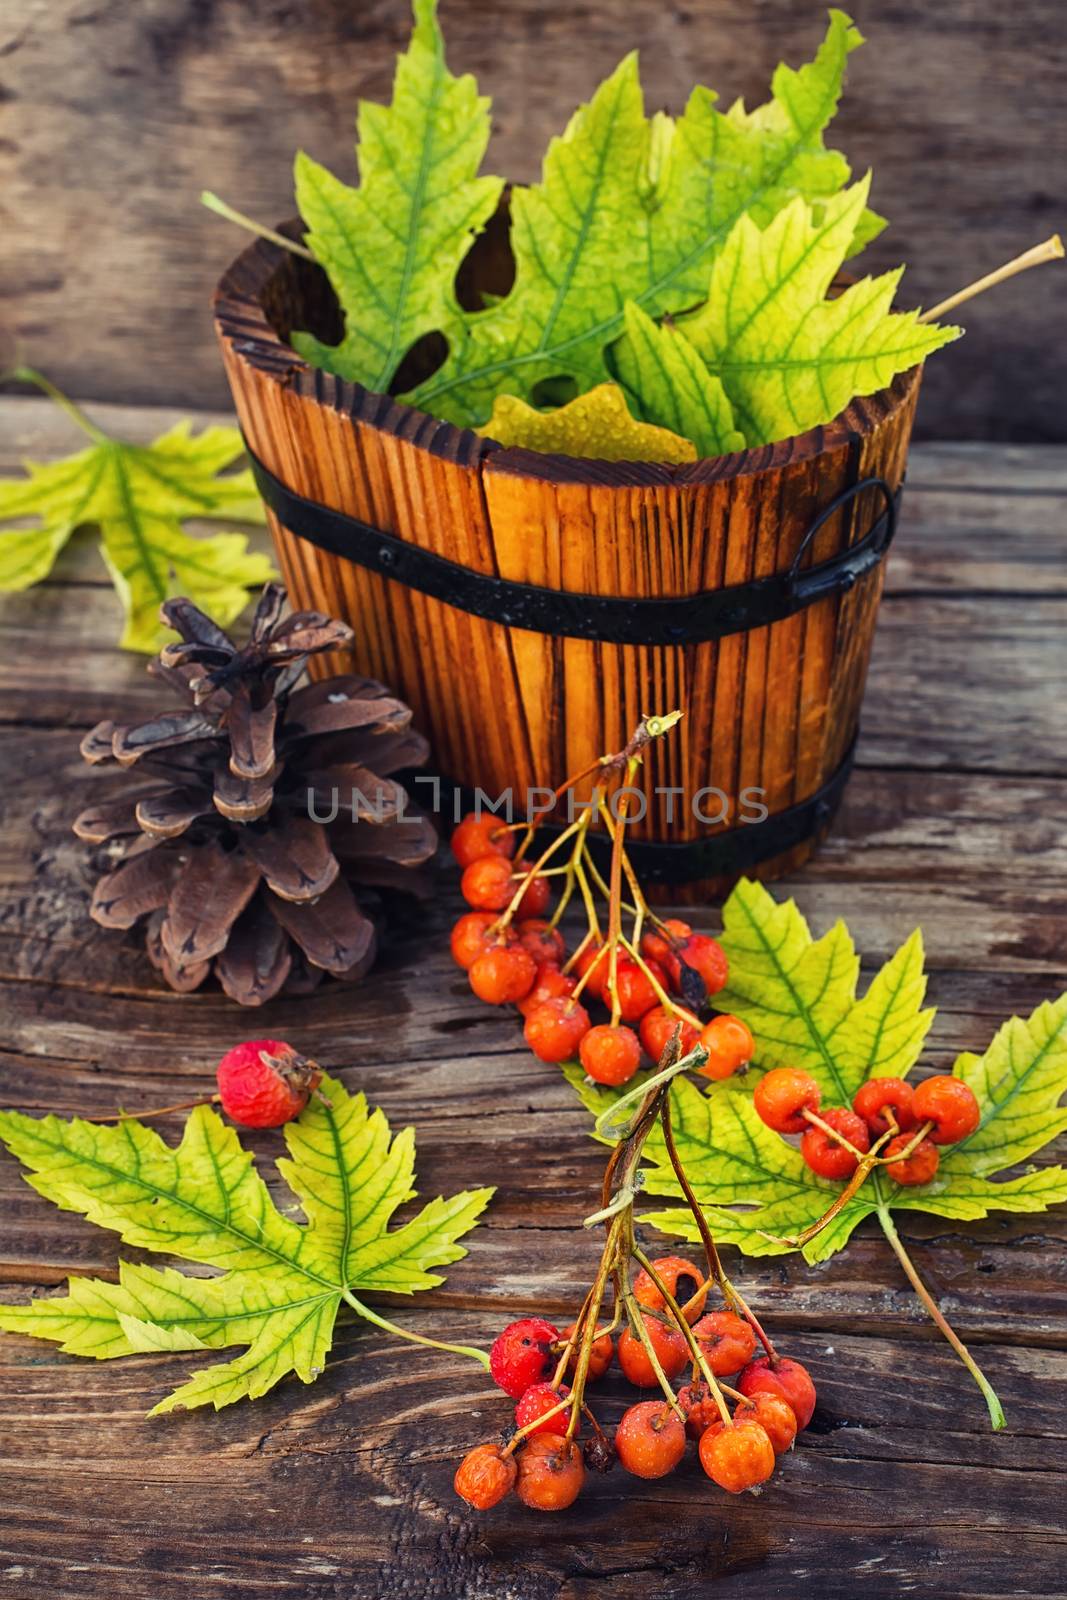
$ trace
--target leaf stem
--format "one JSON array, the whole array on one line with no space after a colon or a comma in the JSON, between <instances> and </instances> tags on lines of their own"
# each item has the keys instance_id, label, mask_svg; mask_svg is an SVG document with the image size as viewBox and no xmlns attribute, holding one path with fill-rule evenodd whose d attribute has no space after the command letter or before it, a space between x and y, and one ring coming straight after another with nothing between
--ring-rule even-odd
<instances>
[{"instance_id":1,"label":"leaf stem","mask_svg":"<svg viewBox=\"0 0 1067 1600\"><path fill-rule=\"evenodd\" d=\"M990 288L1032 267L1064 257L1065 253L1063 242L1057 233L1048 239L975 281L919 315L917 319L920 323L928 323Z\"/></svg>"},{"instance_id":2,"label":"leaf stem","mask_svg":"<svg viewBox=\"0 0 1067 1600\"><path fill-rule=\"evenodd\" d=\"M110 442L109 437L67 396L42 374L32 368L20 365L0 375L0 382L16 382L35 385L66 413L78 428L97 443Z\"/></svg>"},{"instance_id":3,"label":"leaf stem","mask_svg":"<svg viewBox=\"0 0 1067 1600\"><path fill-rule=\"evenodd\" d=\"M310 250L276 231L258 222L234 208L212 192L206 190L201 193L200 200L205 207L223 218L264 239L292 253L310 261L317 259Z\"/></svg>"},{"instance_id":4,"label":"leaf stem","mask_svg":"<svg viewBox=\"0 0 1067 1600\"><path fill-rule=\"evenodd\" d=\"M985 1398L994 1431L998 1431L1005 1426L1006 1420L999 1397L963 1343L954 1332L920 1277L897 1232L888 1208L880 1207L877 1214L884 1233L895 1253L909 1281L929 1315L969 1372Z\"/></svg>"},{"instance_id":5,"label":"leaf stem","mask_svg":"<svg viewBox=\"0 0 1067 1600\"><path fill-rule=\"evenodd\" d=\"M341 1288L341 1296L357 1314L380 1328L401 1338L424 1346L464 1356L477 1361L486 1371L490 1370L488 1353L478 1348L438 1341L402 1328L377 1313L358 1299L348 1288Z\"/></svg>"}]
</instances>

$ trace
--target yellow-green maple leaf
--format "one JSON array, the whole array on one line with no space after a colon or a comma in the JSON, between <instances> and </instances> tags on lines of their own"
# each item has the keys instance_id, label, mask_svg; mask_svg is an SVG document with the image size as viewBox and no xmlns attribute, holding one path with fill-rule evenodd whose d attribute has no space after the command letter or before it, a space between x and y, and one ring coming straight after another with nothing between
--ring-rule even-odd
<instances>
[{"instance_id":1,"label":"yellow-green maple leaf","mask_svg":"<svg viewBox=\"0 0 1067 1600\"><path fill-rule=\"evenodd\" d=\"M66 1352L104 1359L138 1351L246 1348L235 1358L200 1370L154 1408L155 1412L211 1404L217 1409L244 1397L260 1396L290 1372L309 1383L322 1371L342 1304L387 1330L394 1326L358 1299L366 1290L410 1294L443 1281L434 1270L466 1254L458 1241L475 1223L494 1191L487 1188L434 1199L398 1228L388 1226L397 1208L414 1197L414 1133L409 1127L393 1137L383 1114L333 1079L323 1078L327 1103L316 1099L283 1131L290 1156L277 1164L308 1220L303 1224L278 1210L235 1131L207 1106L192 1111L177 1149L135 1119L113 1126L0 1112L0 1138L33 1174L26 1180L47 1199L119 1234L127 1244L216 1268L217 1276L193 1277L171 1269L122 1262L118 1284L73 1277L66 1296L0 1308L0 1328L58 1341ZM482 1360L482 1352L449 1346Z\"/></svg>"},{"instance_id":2,"label":"yellow-green maple leaf","mask_svg":"<svg viewBox=\"0 0 1067 1600\"><path fill-rule=\"evenodd\" d=\"M249 552L244 534L220 532L205 538L184 533L181 523L198 518L253 524L264 522L262 506L249 470L222 474L242 456L245 447L236 427L212 426L193 437L189 422L180 422L147 446L133 445L108 437L75 411L92 441L88 447L52 464L25 462L25 478L0 481L0 523L37 519L36 526L0 530L0 590L23 590L45 578L62 548L79 526L99 527L102 553L123 606L125 623L120 642L126 648L154 654L171 635L158 618L161 602L180 593L190 597L225 627L245 609L249 589L261 585L275 574L267 555Z\"/></svg>"},{"instance_id":3,"label":"yellow-green maple leaf","mask_svg":"<svg viewBox=\"0 0 1067 1600\"><path fill-rule=\"evenodd\" d=\"M916 312L892 312L891 307L903 269L859 281L834 298L827 297L864 212L870 177L814 207L798 196L762 230L748 215L739 219L715 260L704 304L677 324L726 391L735 419L750 446L774 442L833 419L856 396L874 393L962 332L960 328L921 323Z\"/></svg>"},{"instance_id":4,"label":"yellow-green maple leaf","mask_svg":"<svg viewBox=\"0 0 1067 1600\"><path fill-rule=\"evenodd\" d=\"M430 412L460 424L483 425L499 393L536 400L539 385L566 376L583 392L612 376L605 350L623 332L625 303L632 300L651 317L685 309L706 293L709 268L733 226L746 212L767 220L795 193L820 200L848 181L848 164L823 146L824 130L836 107L848 55L862 40L844 12L832 11L827 37L815 61L794 74L777 75L772 105L753 113L718 111L712 91L696 88L679 120L645 114L635 54L628 55L548 147L540 183L512 191L511 241L515 262L514 287L486 310L468 314L450 336L449 357L407 397Z\"/></svg>"},{"instance_id":5,"label":"yellow-green maple leaf","mask_svg":"<svg viewBox=\"0 0 1067 1600\"><path fill-rule=\"evenodd\" d=\"M472 76L454 77L447 70L434 0L415 0L415 24L408 50L398 58L392 104L388 107L361 101L358 114L359 188L349 187L305 154L297 154L295 170L297 204L309 230L305 241L328 273L346 320L341 343L329 347L307 333L294 333L293 344L308 360L377 391L386 392L403 357L420 336L435 330L447 335L461 324L454 276L473 238L496 208L503 185L500 179L477 176L489 134L488 100L479 96Z\"/></svg>"},{"instance_id":6,"label":"yellow-green maple leaf","mask_svg":"<svg viewBox=\"0 0 1067 1600\"><path fill-rule=\"evenodd\" d=\"M637 460L680 463L696 459L697 451L691 439L665 428L634 420L620 386L606 382L554 410L540 411L515 396L499 395L487 425L478 431L504 445L610 461Z\"/></svg>"}]
</instances>

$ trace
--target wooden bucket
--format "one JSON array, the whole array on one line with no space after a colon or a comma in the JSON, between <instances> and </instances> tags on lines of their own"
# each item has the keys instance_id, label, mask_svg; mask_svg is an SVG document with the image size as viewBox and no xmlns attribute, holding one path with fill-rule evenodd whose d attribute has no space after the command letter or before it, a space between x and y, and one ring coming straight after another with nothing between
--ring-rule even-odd
<instances>
[{"instance_id":1,"label":"wooden bucket","mask_svg":"<svg viewBox=\"0 0 1067 1600\"><path fill-rule=\"evenodd\" d=\"M692 900L720 892L743 871L770 878L805 861L830 823L851 763L884 570L881 559L891 534L921 374L915 368L877 396L856 401L834 422L781 443L683 466L589 461L508 448L306 366L285 341L293 327L310 327L329 341L340 337L336 305L321 271L271 244L256 242L227 271L215 295L216 325L239 419L260 474L278 557L294 604L346 618L357 635L350 657L312 670L352 670L383 679L407 700L432 744L435 770L461 786L517 799L586 765L594 755L622 748L642 714L683 707L684 722L648 752L642 774L648 809L634 828L635 858L642 873Z\"/></svg>"}]
</instances>

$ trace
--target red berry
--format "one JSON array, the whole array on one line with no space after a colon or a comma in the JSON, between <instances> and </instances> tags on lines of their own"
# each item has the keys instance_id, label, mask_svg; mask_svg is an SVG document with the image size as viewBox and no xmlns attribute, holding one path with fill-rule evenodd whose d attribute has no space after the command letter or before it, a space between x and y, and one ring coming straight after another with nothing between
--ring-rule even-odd
<instances>
[{"instance_id":1,"label":"red berry","mask_svg":"<svg viewBox=\"0 0 1067 1600\"><path fill-rule=\"evenodd\" d=\"M797 1418L791 1405L782 1397L768 1392L761 1392L736 1407L734 1414L735 1421L754 1421L763 1427L769 1438L776 1456L786 1453L792 1446L798 1431Z\"/></svg>"},{"instance_id":2,"label":"red berry","mask_svg":"<svg viewBox=\"0 0 1067 1600\"><path fill-rule=\"evenodd\" d=\"M918 1084L914 1091L912 1105L916 1127L928 1121L934 1124L928 1136L935 1145L953 1144L967 1137L978 1128L981 1118L980 1109L973 1091L960 1079L951 1075L936 1075Z\"/></svg>"},{"instance_id":3,"label":"red berry","mask_svg":"<svg viewBox=\"0 0 1067 1600\"><path fill-rule=\"evenodd\" d=\"M463 872L460 883L460 890L465 900L475 909L497 912L503 911L509 904L517 887L513 879L510 862L500 855L490 855L473 861Z\"/></svg>"},{"instance_id":4,"label":"red berry","mask_svg":"<svg viewBox=\"0 0 1067 1600\"><path fill-rule=\"evenodd\" d=\"M528 1013L524 1028L524 1039L537 1058L549 1063L558 1063L573 1057L590 1026L588 1013L580 1003L569 997L549 998Z\"/></svg>"},{"instance_id":5,"label":"red berry","mask_svg":"<svg viewBox=\"0 0 1067 1600\"><path fill-rule=\"evenodd\" d=\"M828 1179L848 1179L858 1167L858 1159L817 1126L809 1126L801 1139L801 1153L809 1168L819 1176ZM870 1141L867 1125L863 1118L847 1108L833 1107L820 1113L824 1121L847 1139L862 1154L868 1150Z\"/></svg>"},{"instance_id":6,"label":"red berry","mask_svg":"<svg viewBox=\"0 0 1067 1600\"><path fill-rule=\"evenodd\" d=\"M669 1379L678 1378L688 1363L689 1357L688 1345L680 1331L668 1328L656 1318L644 1317L644 1327L665 1375ZM640 1338L627 1327L619 1338L618 1349L619 1364L627 1380L639 1388L655 1388L659 1381L648 1354Z\"/></svg>"},{"instance_id":7,"label":"red berry","mask_svg":"<svg viewBox=\"0 0 1067 1600\"><path fill-rule=\"evenodd\" d=\"M516 920L540 919L550 903L551 895L550 879L538 875L531 880L520 898L516 910Z\"/></svg>"},{"instance_id":8,"label":"red berry","mask_svg":"<svg viewBox=\"0 0 1067 1600\"><path fill-rule=\"evenodd\" d=\"M475 960L487 950L497 945L504 945L512 942L513 936L509 928L492 934L488 931L494 928L498 920L496 913L471 911L460 917L453 928L450 941L452 957L460 967L469 971Z\"/></svg>"},{"instance_id":9,"label":"red berry","mask_svg":"<svg viewBox=\"0 0 1067 1600\"><path fill-rule=\"evenodd\" d=\"M606 1331L601 1333L598 1328L597 1335L592 1344L587 1372L588 1380L595 1381L604 1375L610 1366L614 1357L614 1345L610 1334ZM573 1376L576 1369L580 1346L576 1344L568 1358L566 1369L567 1376ZM574 1334L576 1325L572 1323L561 1334L561 1343L566 1344Z\"/></svg>"},{"instance_id":10,"label":"red berry","mask_svg":"<svg viewBox=\"0 0 1067 1600\"><path fill-rule=\"evenodd\" d=\"M657 994L647 974L630 958L625 958L619 955L616 963L615 988L618 998L620 1016L624 1022L639 1022L642 1017L660 1003ZM610 1006L612 1001L610 959L601 986L601 994L605 1004ZM648 967L662 987L666 987L666 974L657 962L648 962Z\"/></svg>"},{"instance_id":11,"label":"red berry","mask_svg":"<svg viewBox=\"0 0 1067 1600\"><path fill-rule=\"evenodd\" d=\"M655 1479L665 1476L675 1468L684 1455L686 1440L685 1426L672 1409L660 1399L635 1404L626 1411L618 1424L614 1438L616 1453L623 1467L633 1475L646 1479Z\"/></svg>"},{"instance_id":12,"label":"red berry","mask_svg":"<svg viewBox=\"0 0 1067 1600\"><path fill-rule=\"evenodd\" d=\"M518 1008L524 1017L529 1017L530 1013L547 1000L566 997L572 994L576 986L576 980L571 976L563 974L559 968L554 966L540 966L533 987L518 1003Z\"/></svg>"},{"instance_id":13,"label":"red berry","mask_svg":"<svg viewBox=\"0 0 1067 1600\"><path fill-rule=\"evenodd\" d=\"M669 1011L664 1006L658 1006L649 1011L640 1020L639 1031L642 1044L654 1063L658 1063L677 1025L681 1024L681 1054L687 1054L699 1040L702 1025L689 1012Z\"/></svg>"},{"instance_id":14,"label":"red berry","mask_svg":"<svg viewBox=\"0 0 1067 1600\"><path fill-rule=\"evenodd\" d=\"M779 1357L773 1364L770 1357L764 1356L751 1362L741 1373L736 1386L746 1397L751 1398L760 1393L776 1394L790 1404L797 1418L798 1429L803 1430L811 1420L816 1401L816 1390L807 1369L800 1363L790 1358Z\"/></svg>"},{"instance_id":15,"label":"red berry","mask_svg":"<svg viewBox=\"0 0 1067 1600\"><path fill-rule=\"evenodd\" d=\"M557 1390L550 1383L542 1382L529 1387L518 1401L515 1411L515 1423L522 1430L535 1423L527 1437L542 1433L565 1434L569 1423L570 1410L557 1410L559 1403L569 1395L569 1388L562 1384ZM549 1411L554 1413L544 1421L540 1421Z\"/></svg>"},{"instance_id":16,"label":"red berry","mask_svg":"<svg viewBox=\"0 0 1067 1600\"><path fill-rule=\"evenodd\" d=\"M937 1146L929 1139L925 1138L912 1148L910 1154L903 1160L892 1159L913 1144L915 1132L894 1136L883 1149L882 1154L888 1163L883 1169L889 1177L899 1184L905 1186L922 1185L932 1180L938 1169L940 1157Z\"/></svg>"},{"instance_id":17,"label":"red berry","mask_svg":"<svg viewBox=\"0 0 1067 1600\"><path fill-rule=\"evenodd\" d=\"M722 1422L721 1414L706 1382L700 1381L683 1386L678 1392L678 1399L686 1413L686 1432L692 1439L699 1439L708 1427Z\"/></svg>"},{"instance_id":18,"label":"red berry","mask_svg":"<svg viewBox=\"0 0 1067 1600\"><path fill-rule=\"evenodd\" d=\"M516 1490L522 1502L531 1508L546 1511L558 1511L570 1506L581 1491L585 1473L581 1450L575 1442L558 1435L546 1433L533 1436L523 1447L519 1455Z\"/></svg>"},{"instance_id":19,"label":"red berry","mask_svg":"<svg viewBox=\"0 0 1067 1600\"><path fill-rule=\"evenodd\" d=\"M602 1024L590 1029L582 1039L580 1049L581 1064L589 1077L599 1083L611 1086L620 1086L634 1076L640 1063L641 1048L637 1036L630 1027Z\"/></svg>"},{"instance_id":20,"label":"red berry","mask_svg":"<svg viewBox=\"0 0 1067 1600\"><path fill-rule=\"evenodd\" d=\"M721 1310L706 1314L695 1323L693 1330L713 1374L718 1377L737 1372L751 1359L756 1347L756 1336L750 1324L732 1311Z\"/></svg>"},{"instance_id":21,"label":"red berry","mask_svg":"<svg viewBox=\"0 0 1067 1600\"><path fill-rule=\"evenodd\" d=\"M604 945L590 941L580 952L575 960L573 970L579 980L585 978L586 972L591 973L583 987L583 993L602 999L603 984L608 974L608 956Z\"/></svg>"},{"instance_id":22,"label":"red berry","mask_svg":"<svg viewBox=\"0 0 1067 1600\"><path fill-rule=\"evenodd\" d=\"M512 1455L504 1456L499 1443L486 1443L476 1447L468 1453L457 1470L454 1479L455 1492L476 1510L487 1510L494 1506L510 1492L517 1479L517 1465Z\"/></svg>"},{"instance_id":23,"label":"red berry","mask_svg":"<svg viewBox=\"0 0 1067 1600\"><path fill-rule=\"evenodd\" d=\"M702 1030L699 1042L708 1052L708 1060L699 1070L700 1074L715 1080L725 1080L751 1061L756 1045L751 1031L741 1019L729 1014L722 1014L712 1019Z\"/></svg>"},{"instance_id":24,"label":"red berry","mask_svg":"<svg viewBox=\"0 0 1067 1600\"><path fill-rule=\"evenodd\" d=\"M532 956L519 945L491 947L476 959L468 973L470 987L477 997L491 1005L519 1002L530 990L537 975L537 966Z\"/></svg>"},{"instance_id":25,"label":"red berry","mask_svg":"<svg viewBox=\"0 0 1067 1600\"><path fill-rule=\"evenodd\" d=\"M807 1074L794 1068L782 1067L769 1071L756 1085L753 1098L755 1109L766 1126L784 1135L803 1132L808 1125L802 1114L803 1109L818 1110L821 1096L818 1084Z\"/></svg>"},{"instance_id":26,"label":"red berry","mask_svg":"<svg viewBox=\"0 0 1067 1600\"><path fill-rule=\"evenodd\" d=\"M528 1388L550 1376L555 1360L552 1349L559 1337L558 1330L544 1318L530 1317L508 1324L494 1342L490 1351L490 1376L513 1399L518 1400Z\"/></svg>"},{"instance_id":27,"label":"red berry","mask_svg":"<svg viewBox=\"0 0 1067 1600\"><path fill-rule=\"evenodd\" d=\"M453 855L463 870L473 862L494 855L510 858L515 851L515 835L507 830L507 825L494 815L470 813L458 824L451 835L450 844Z\"/></svg>"},{"instance_id":28,"label":"red berry","mask_svg":"<svg viewBox=\"0 0 1067 1600\"><path fill-rule=\"evenodd\" d=\"M897 1077L875 1077L863 1084L855 1095L852 1103L853 1109L866 1122L871 1138L877 1138L890 1131L890 1124L884 1113L888 1107L892 1110L898 1130L904 1132L915 1126L915 1119L912 1107L913 1095L912 1085Z\"/></svg>"},{"instance_id":29,"label":"red berry","mask_svg":"<svg viewBox=\"0 0 1067 1600\"><path fill-rule=\"evenodd\" d=\"M775 1460L773 1447L766 1432L758 1422L746 1419L708 1428L700 1438L699 1451L701 1464L707 1474L721 1487L733 1494L756 1488L772 1476Z\"/></svg>"},{"instance_id":30,"label":"red berry","mask_svg":"<svg viewBox=\"0 0 1067 1600\"><path fill-rule=\"evenodd\" d=\"M702 1271L686 1259L675 1256L654 1259L651 1264L657 1275L681 1309L686 1310L686 1320L692 1324L700 1317L706 1300L708 1286ZM666 1301L647 1270L642 1269L634 1279L633 1288L634 1296L640 1304L653 1311L666 1312Z\"/></svg>"},{"instance_id":31,"label":"red berry","mask_svg":"<svg viewBox=\"0 0 1067 1600\"><path fill-rule=\"evenodd\" d=\"M667 919L660 930L647 932L643 935L640 946L642 955L647 959L655 959L669 971L669 958L677 952L679 945L689 938L693 931L690 925L679 919Z\"/></svg>"},{"instance_id":32,"label":"red berry","mask_svg":"<svg viewBox=\"0 0 1067 1600\"><path fill-rule=\"evenodd\" d=\"M532 918L519 922L517 928L518 942L529 951L539 965L561 964L565 957L566 949L562 935L545 920L540 918Z\"/></svg>"},{"instance_id":33,"label":"red berry","mask_svg":"<svg viewBox=\"0 0 1067 1600\"><path fill-rule=\"evenodd\" d=\"M729 973L729 965L725 953L716 940L704 934L694 933L683 941L681 949L672 953L666 964L675 991L681 992L682 975L681 970L682 963L697 972L703 981L707 996L713 996L725 987Z\"/></svg>"},{"instance_id":34,"label":"red berry","mask_svg":"<svg viewBox=\"0 0 1067 1600\"><path fill-rule=\"evenodd\" d=\"M218 1091L223 1110L236 1122L249 1128L272 1128L288 1122L303 1110L322 1076L317 1064L301 1056L287 1042L271 1039L260 1039L235 1046L222 1057L217 1068Z\"/></svg>"}]
</instances>

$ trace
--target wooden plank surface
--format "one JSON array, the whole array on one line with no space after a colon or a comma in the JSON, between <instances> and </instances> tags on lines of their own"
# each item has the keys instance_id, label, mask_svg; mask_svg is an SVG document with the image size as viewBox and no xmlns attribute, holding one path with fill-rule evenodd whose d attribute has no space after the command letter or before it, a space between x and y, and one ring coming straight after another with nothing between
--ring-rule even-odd
<instances>
[{"instance_id":1,"label":"wooden plank surface","mask_svg":"<svg viewBox=\"0 0 1067 1600\"><path fill-rule=\"evenodd\" d=\"M4 197L0 300L23 355L79 395L223 405L225 382L210 335L209 304L214 283L241 245L239 235L198 204L205 187L269 224L293 214L292 160L300 147L355 182L352 142L357 97L388 100L394 60L410 29L409 0L321 0L298 7L275 0L171 0L103 5L87 0L26 0L5 7L0 25L0 191ZM874 168L873 204L892 224L864 258L873 271L908 263L902 300L927 306L1061 227L1067 124L1061 113L1066 18L1056 0L946 0L934 8L918 0L856 0L849 8L869 41L850 61L846 95L830 136L858 174ZM493 135L486 168L523 183L536 178L545 146L629 48L639 48L647 107L680 111L694 81L709 83L725 107L742 94L751 106L765 99L774 65L810 61L824 26L825 7L788 0L688 0L685 5L597 0L440 0L452 70L473 72L493 102ZM1060 272L1045 268L965 310L966 340L930 362L918 422L932 437L1065 439L1061 367L1065 296Z\"/></svg>"},{"instance_id":2,"label":"wooden plank surface","mask_svg":"<svg viewBox=\"0 0 1067 1600\"><path fill-rule=\"evenodd\" d=\"M592 1484L573 1512L540 1520L511 1503L480 1520L467 1516L449 1487L457 1455L507 1420L507 1402L465 1366L344 1324L324 1377L224 1411L145 1420L144 1412L196 1359L155 1355L96 1366L18 1337L0 1338L0 1593L15 1600L267 1600L616 1600L829 1596L1062 1600L1067 1556L1062 1466L1067 1400L1067 1213L962 1226L932 1217L908 1218L904 1236L963 1336L977 1347L1005 1402L1010 1429L994 1439L979 1397L918 1309L883 1242L865 1225L846 1254L812 1271L791 1258L740 1264L739 1278L776 1333L817 1374L820 1408L778 1482L760 1499L725 1500L690 1463L667 1481L643 1486L617 1472ZM495 1180L500 1192L444 1288L390 1313L443 1339L487 1342L505 1319L529 1309L570 1314L597 1247L581 1227L602 1161L569 1090L522 1049L514 1020L475 1003L444 949L456 894L446 867L439 905L395 926L374 981L241 1015L215 992L181 998L162 990L134 935L106 934L85 917L92 877L68 822L101 781L77 757L78 732L102 714L155 704L141 661L113 650L118 610L90 540L78 540L45 586L0 604L0 1104L90 1113L158 1104L202 1090L223 1046L253 1029L292 1037L418 1133L421 1193ZM1067 450L947 447L914 450L903 526L892 557L857 769L835 834L810 868L785 885L819 929L844 915L870 968L920 922L926 933L936 1019L928 1059L945 1068L960 1048L981 1049L1001 1019L1067 987L1067 739L1061 717L1067 602L1056 552L1067 500ZM46 1204L0 1161L0 1296L17 1301L74 1272L116 1273L115 1239ZM0 472L24 455L68 449L67 425L43 401L0 402ZM144 439L170 415L94 407L104 426ZM613 1422L626 1403L622 1386L609 1381L601 1410ZM252 1141L267 1162L281 1146L270 1134Z\"/></svg>"}]
</instances>

